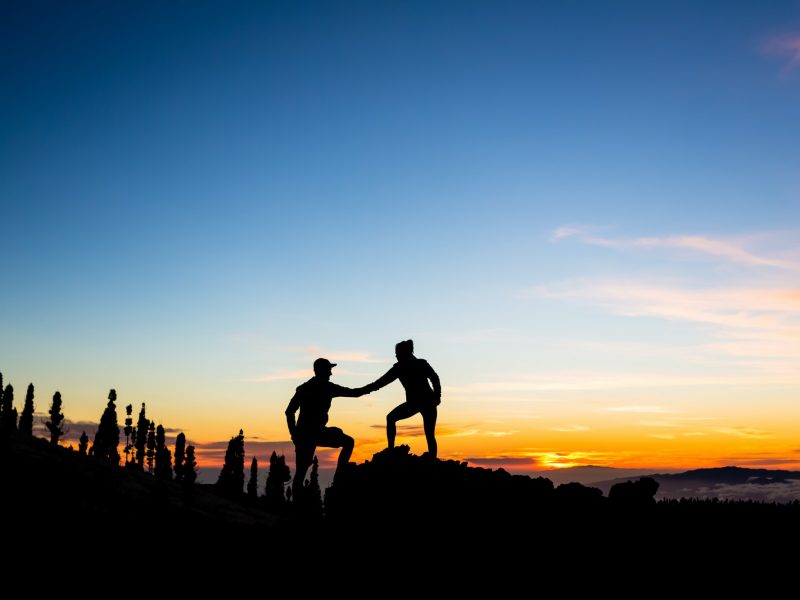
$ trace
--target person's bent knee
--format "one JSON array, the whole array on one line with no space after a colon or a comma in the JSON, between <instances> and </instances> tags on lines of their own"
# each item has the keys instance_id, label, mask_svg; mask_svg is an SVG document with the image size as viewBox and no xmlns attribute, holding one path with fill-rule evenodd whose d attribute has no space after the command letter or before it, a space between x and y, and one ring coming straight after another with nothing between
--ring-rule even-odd
<instances>
[{"instance_id":1,"label":"person's bent knee","mask_svg":"<svg viewBox=\"0 0 800 600\"><path fill-rule=\"evenodd\" d=\"M345 435L343 439L343 447L346 448L350 448L350 449L354 448L355 441L352 437Z\"/></svg>"}]
</instances>

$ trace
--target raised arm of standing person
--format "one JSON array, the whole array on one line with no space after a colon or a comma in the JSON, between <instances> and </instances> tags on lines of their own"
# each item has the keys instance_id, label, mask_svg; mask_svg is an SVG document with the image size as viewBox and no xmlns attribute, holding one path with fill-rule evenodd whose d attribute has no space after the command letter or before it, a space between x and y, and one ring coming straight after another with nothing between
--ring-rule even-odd
<instances>
[{"instance_id":1,"label":"raised arm of standing person","mask_svg":"<svg viewBox=\"0 0 800 600\"><path fill-rule=\"evenodd\" d=\"M363 387L370 392L376 391L396 380L400 374L396 364L395 364L382 376L373 382Z\"/></svg>"}]
</instances>

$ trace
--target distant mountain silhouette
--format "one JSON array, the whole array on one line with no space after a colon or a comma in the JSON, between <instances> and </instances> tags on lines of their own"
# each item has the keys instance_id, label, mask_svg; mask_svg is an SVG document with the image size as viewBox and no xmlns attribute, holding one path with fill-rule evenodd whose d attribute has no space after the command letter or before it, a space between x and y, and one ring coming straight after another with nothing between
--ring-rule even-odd
<instances>
[{"instance_id":1,"label":"distant mountain silhouette","mask_svg":"<svg viewBox=\"0 0 800 600\"><path fill-rule=\"evenodd\" d=\"M763 478L782 481L793 479L800 479L800 471L743 468L734 466L725 466L727 467L698 469L674 474L659 474L658 477L667 480L681 481L686 480L701 480L732 484L745 483L754 478Z\"/></svg>"},{"instance_id":2,"label":"distant mountain silhouette","mask_svg":"<svg viewBox=\"0 0 800 600\"><path fill-rule=\"evenodd\" d=\"M758 469L728 466L724 467L696 469L678 473L655 473L647 475L659 483L657 498L661 499L694 498L718 498L732 500L754 500L787 502L800 499L800 471ZM626 481L625 477L596 482L593 484L607 494L613 485Z\"/></svg>"},{"instance_id":3,"label":"distant mountain silhouette","mask_svg":"<svg viewBox=\"0 0 800 600\"><path fill-rule=\"evenodd\" d=\"M556 485L575 482L585 485L595 485L599 482L619 481L651 475L654 471L653 469L633 468L622 468L592 465L579 466L555 469L544 471L532 471L523 473L532 477L544 477L550 479ZM675 471L661 471L668 473L679 472Z\"/></svg>"}]
</instances>

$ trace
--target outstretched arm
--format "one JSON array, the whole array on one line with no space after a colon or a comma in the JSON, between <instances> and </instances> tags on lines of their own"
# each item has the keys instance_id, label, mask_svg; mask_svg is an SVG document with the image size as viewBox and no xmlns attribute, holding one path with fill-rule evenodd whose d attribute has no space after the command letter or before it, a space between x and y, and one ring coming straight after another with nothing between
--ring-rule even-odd
<instances>
[{"instance_id":1,"label":"outstretched arm","mask_svg":"<svg viewBox=\"0 0 800 600\"><path fill-rule=\"evenodd\" d=\"M333 386L332 397L359 397L369 393L372 391L368 385L360 388L350 388L334 384L330 384Z\"/></svg>"},{"instance_id":2,"label":"outstretched arm","mask_svg":"<svg viewBox=\"0 0 800 600\"><path fill-rule=\"evenodd\" d=\"M293 440L296 430L296 421L295 414L300 407L300 393L296 392L292 398L285 412L289 431Z\"/></svg>"},{"instance_id":3,"label":"outstretched arm","mask_svg":"<svg viewBox=\"0 0 800 600\"><path fill-rule=\"evenodd\" d=\"M394 366L377 380L363 387L369 392L376 391L384 387L398 378L399 374L395 366Z\"/></svg>"}]
</instances>

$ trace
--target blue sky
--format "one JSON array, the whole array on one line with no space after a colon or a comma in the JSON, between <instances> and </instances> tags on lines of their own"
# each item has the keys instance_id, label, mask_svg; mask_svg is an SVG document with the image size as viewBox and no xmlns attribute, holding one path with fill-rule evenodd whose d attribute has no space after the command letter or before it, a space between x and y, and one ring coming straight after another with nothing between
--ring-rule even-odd
<instances>
[{"instance_id":1,"label":"blue sky","mask_svg":"<svg viewBox=\"0 0 800 600\"><path fill-rule=\"evenodd\" d=\"M732 290L796 290L800 185L800 5L796 2L545 3L485 2L424 3L308 2L51 3L3 3L0 24L0 200L3 216L0 371L18 387L37 381L45 398L59 387L79 418L99 416L107 388L117 386L122 403L148 401L172 422L205 438L226 439L242 422L266 438L283 437L282 407L317 353L342 355L340 382L356 385L389 367L394 342L412 336L453 388L453 426L492 420L493 411L536 413L540 398L508 399L490 385L543 371L552 379L635 372L690 379L697 373L743 374L740 328L752 326L720 321ZM760 306L736 294L735 314L776 315L793 333L799 315L795 304ZM364 432L401 397L397 390L360 421L358 405L347 405L340 418ZM799 357L779 341L753 355L746 359L789 364ZM572 426L587 395L548 416ZM636 402L681 403L662 387ZM798 390L797 380L782 376L778 405ZM647 300L654 289L672 302L670 311ZM703 297L704 322L693 298L711 286L718 291ZM462 395L470 384L488 390L477 398ZM762 367L750 374L770 386ZM668 358L647 352L673 348ZM540 434L533 428L520 448ZM745 426L744 418L719 428Z\"/></svg>"}]
</instances>

